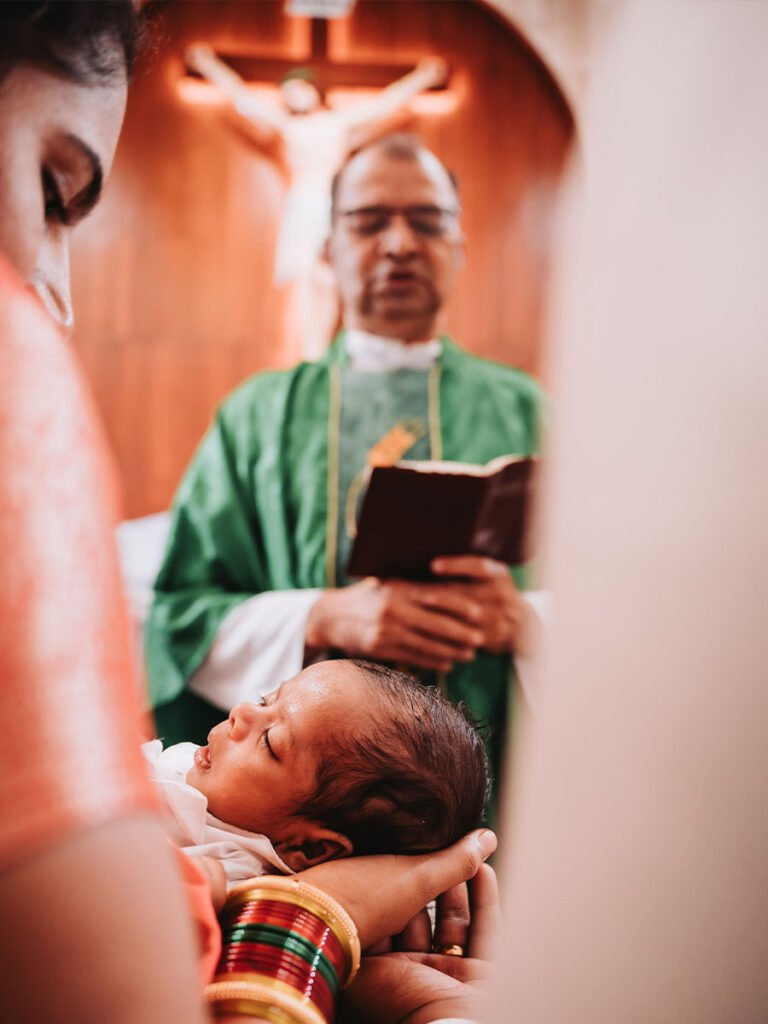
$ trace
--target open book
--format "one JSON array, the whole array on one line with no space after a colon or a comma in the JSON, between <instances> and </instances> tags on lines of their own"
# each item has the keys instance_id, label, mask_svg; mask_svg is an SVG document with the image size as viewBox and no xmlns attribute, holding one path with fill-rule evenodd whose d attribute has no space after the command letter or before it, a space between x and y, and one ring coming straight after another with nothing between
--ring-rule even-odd
<instances>
[{"instance_id":1,"label":"open book","mask_svg":"<svg viewBox=\"0 0 768 1024\"><path fill-rule=\"evenodd\" d=\"M430 564L433 558L441 555L478 554L512 565L526 561L525 539L527 515L531 502L537 460L531 457L502 456L484 466L444 461L425 462L403 461L391 466L374 468L361 510L358 528L347 567L348 576L376 576L423 580L431 577Z\"/></svg>"}]
</instances>

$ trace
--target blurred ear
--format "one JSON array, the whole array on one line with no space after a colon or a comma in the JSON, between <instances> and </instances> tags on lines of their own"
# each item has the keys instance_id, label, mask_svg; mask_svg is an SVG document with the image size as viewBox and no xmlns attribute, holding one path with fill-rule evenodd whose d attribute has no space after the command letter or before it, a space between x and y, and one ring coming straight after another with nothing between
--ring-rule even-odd
<instances>
[{"instance_id":1,"label":"blurred ear","mask_svg":"<svg viewBox=\"0 0 768 1024\"><path fill-rule=\"evenodd\" d=\"M291 833L273 843L275 850L284 862L294 871L300 871L330 860L351 856L354 852L352 843L347 837L340 833L308 821L300 821Z\"/></svg>"}]
</instances>

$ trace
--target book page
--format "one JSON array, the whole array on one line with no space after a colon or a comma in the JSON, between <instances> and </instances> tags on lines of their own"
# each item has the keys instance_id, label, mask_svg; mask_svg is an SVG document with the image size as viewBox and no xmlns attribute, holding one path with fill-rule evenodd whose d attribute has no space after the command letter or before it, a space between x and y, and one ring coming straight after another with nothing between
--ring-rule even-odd
<instances>
[{"instance_id":1,"label":"book page","mask_svg":"<svg viewBox=\"0 0 768 1024\"><path fill-rule=\"evenodd\" d=\"M485 464L466 463L446 460L401 460L393 464L398 468L411 470L426 473L477 476L492 475L504 466L531 457L520 455L504 455L496 458Z\"/></svg>"}]
</instances>

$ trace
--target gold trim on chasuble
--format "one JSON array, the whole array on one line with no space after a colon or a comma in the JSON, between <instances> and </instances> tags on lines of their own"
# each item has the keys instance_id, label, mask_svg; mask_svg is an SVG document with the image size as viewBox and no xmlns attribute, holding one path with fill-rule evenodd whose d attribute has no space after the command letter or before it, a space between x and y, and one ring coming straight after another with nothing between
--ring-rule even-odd
<instances>
[{"instance_id":1,"label":"gold trim on chasuble","mask_svg":"<svg viewBox=\"0 0 768 1024\"><path fill-rule=\"evenodd\" d=\"M439 460L443 459L442 448L440 393L440 380L441 368L437 362L430 367L428 382L428 405L430 456L432 460Z\"/></svg>"},{"instance_id":2,"label":"gold trim on chasuble","mask_svg":"<svg viewBox=\"0 0 768 1024\"><path fill-rule=\"evenodd\" d=\"M337 585L336 566L338 518L339 516L338 497L339 475L339 444L341 401L341 380L339 365L335 363L329 367L329 410L328 433L328 465L326 551L326 586L333 589Z\"/></svg>"}]
</instances>

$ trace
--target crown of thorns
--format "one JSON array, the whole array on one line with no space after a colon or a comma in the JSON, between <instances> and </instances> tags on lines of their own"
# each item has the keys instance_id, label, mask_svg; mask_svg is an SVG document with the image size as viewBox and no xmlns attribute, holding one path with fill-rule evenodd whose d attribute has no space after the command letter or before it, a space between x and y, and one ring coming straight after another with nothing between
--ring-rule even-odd
<instances>
[{"instance_id":1,"label":"crown of thorns","mask_svg":"<svg viewBox=\"0 0 768 1024\"><path fill-rule=\"evenodd\" d=\"M304 67L297 67L285 73L280 79L280 85L291 80L301 80L306 81L313 85L317 85L316 77L314 73L310 68Z\"/></svg>"}]
</instances>

